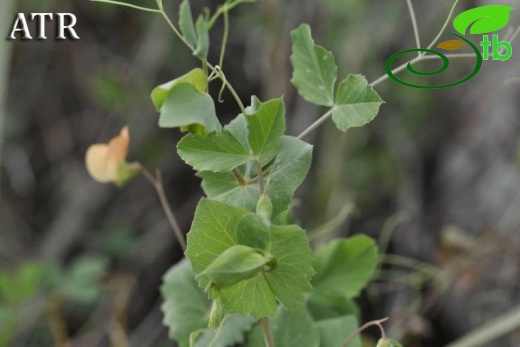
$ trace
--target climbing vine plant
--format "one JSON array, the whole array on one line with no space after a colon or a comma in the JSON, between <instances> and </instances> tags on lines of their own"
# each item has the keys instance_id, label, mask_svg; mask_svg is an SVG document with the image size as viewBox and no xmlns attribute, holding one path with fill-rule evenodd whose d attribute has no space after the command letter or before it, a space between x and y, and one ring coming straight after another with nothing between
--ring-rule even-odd
<instances>
[{"instance_id":1,"label":"climbing vine plant","mask_svg":"<svg viewBox=\"0 0 520 347\"><path fill-rule=\"evenodd\" d=\"M338 84L338 70L332 53L314 43L309 26L304 24L292 31L292 83L306 101L329 109L323 116L297 137L286 135L284 98L261 100L254 95L249 105L244 106L222 69L229 26L228 12L247 0L227 0L212 14L206 11L194 20L189 1L183 0L178 11L179 22L175 25L165 11L161 0L156 1L157 8L149 8L108 0L97 1L129 7L162 15L177 36L201 63L200 67L155 88L150 95L159 115L159 127L178 128L186 134L177 145L178 154L200 176L206 197L200 200L186 241L166 200L160 174L154 175L137 163L127 163L126 158L130 137L128 127L107 144L90 146L86 156L87 167L92 176L99 181L123 185L139 174L144 174L157 190L167 216L187 257L167 271L162 285L164 324L169 327L170 337L182 347L231 346L240 343L248 347L328 347L361 346L358 333L367 326L378 325L383 334L378 346L391 346L399 344L387 338L379 320L358 328L359 313L354 300L370 280L378 263L378 252L375 242L367 236L336 239L313 252L305 231L291 217L290 207L294 194L309 172L313 147L303 139L330 117L340 131L367 124L375 118L383 101L362 75L348 75ZM218 82L232 94L241 110L240 114L226 126L220 123L215 110L215 101L208 93L208 85ZM208 33L219 19L224 21L224 36L218 65L211 64L207 59L210 42Z\"/></svg>"}]
</instances>

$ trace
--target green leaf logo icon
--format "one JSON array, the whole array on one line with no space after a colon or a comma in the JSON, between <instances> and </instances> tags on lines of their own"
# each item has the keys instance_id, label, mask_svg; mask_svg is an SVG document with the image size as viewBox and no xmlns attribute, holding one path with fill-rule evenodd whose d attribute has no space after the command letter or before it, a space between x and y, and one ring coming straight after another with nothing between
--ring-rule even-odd
<instances>
[{"instance_id":1,"label":"green leaf logo icon","mask_svg":"<svg viewBox=\"0 0 520 347\"><path fill-rule=\"evenodd\" d=\"M464 12L458 15L454 20L453 25L456 30L463 35L465 35L468 28L470 27L470 34L484 34L499 30L506 26L510 18L510 13L514 8L514 7L502 5L489 5L475 8Z\"/></svg>"}]
</instances>

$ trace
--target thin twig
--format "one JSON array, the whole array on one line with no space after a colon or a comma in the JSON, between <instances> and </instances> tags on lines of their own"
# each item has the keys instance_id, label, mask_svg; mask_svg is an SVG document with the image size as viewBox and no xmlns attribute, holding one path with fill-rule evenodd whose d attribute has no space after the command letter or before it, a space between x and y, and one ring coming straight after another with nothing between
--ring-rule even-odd
<instances>
[{"instance_id":1,"label":"thin twig","mask_svg":"<svg viewBox=\"0 0 520 347\"><path fill-rule=\"evenodd\" d=\"M417 21L415 13L412 2L412 0L407 0L407 5L409 10L413 28L415 40L416 40L416 44L417 48L421 48L420 37ZM418 52L418 55L420 55L420 52Z\"/></svg>"},{"instance_id":2,"label":"thin twig","mask_svg":"<svg viewBox=\"0 0 520 347\"><path fill-rule=\"evenodd\" d=\"M383 326L381 324L389 319L387 318L383 319L369 322L365 324L359 328L349 336L342 346L343 347L347 347L349 343L353 341L355 337L368 328L372 326L377 326L380 330L382 339L386 340L386 334Z\"/></svg>"},{"instance_id":3,"label":"thin twig","mask_svg":"<svg viewBox=\"0 0 520 347\"><path fill-rule=\"evenodd\" d=\"M314 231L308 234L308 240L313 241L319 239L328 235L339 227L350 217L354 210L355 206L351 202L345 204L341 210L336 216Z\"/></svg>"},{"instance_id":4,"label":"thin twig","mask_svg":"<svg viewBox=\"0 0 520 347\"><path fill-rule=\"evenodd\" d=\"M120 6L127 7L139 10L156 13L161 13L161 9L156 9L144 7L127 3L118 1L108 0L91 0L89 1L96 2L97 2L109 4Z\"/></svg>"},{"instance_id":5,"label":"thin twig","mask_svg":"<svg viewBox=\"0 0 520 347\"><path fill-rule=\"evenodd\" d=\"M264 336L266 347L275 347L274 341L273 339L269 325L269 321L267 317L266 317L261 320L261 324Z\"/></svg>"},{"instance_id":6,"label":"thin twig","mask_svg":"<svg viewBox=\"0 0 520 347\"><path fill-rule=\"evenodd\" d=\"M444 31L450 22L453 15L455 9L460 0L456 0L452 6L446 21L436 37L435 37L427 48L428 49L430 49L435 45L442 35Z\"/></svg>"},{"instance_id":7,"label":"thin twig","mask_svg":"<svg viewBox=\"0 0 520 347\"><path fill-rule=\"evenodd\" d=\"M159 1L160 11L161 14L167 23L175 34L182 42L185 45L193 52L194 51L194 47L189 43L179 31L173 23L169 17L164 10L164 8L162 4L162 1Z\"/></svg>"},{"instance_id":8,"label":"thin twig","mask_svg":"<svg viewBox=\"0 0 520 347\"><path fill-rule=\"evenodd\" d=\"M230 84L221 68L220 69L219 77L226 86L227 88L231 93L239 107L241 111L244 116L246 114L245 107L240 98L238 94L232 85ZM213 67L210 63L207 63L207 65L210 69L214 70L217 68Z\"/></svg>"},{"instance_id":9,"label":"thin twig","mask_svg":"<svg viewBox=\"0 0 520 347\"><path fill-rule=\"evenodd\" d=\"M149 180L154 187L159 197L160 201L169 223L183 251L185 251L187 247L184 235L178 223L167 199L164 189L162 180L162 176L160 170L157 170L156 177L154 177L145 167L142 170L143 175Z\"/></svg>"},{"instance_id":10,"label":"thin twig","mask_svg":"<svg viewBox=\"0 0 520 347\"><path fill-rule=\"evenodd\" d=\"M322 116L301 133L297 138L301 140L308 136L311 133L329 119L332 114L333 110L332 108L329 110Z\"/></svg>"}]
</instances>

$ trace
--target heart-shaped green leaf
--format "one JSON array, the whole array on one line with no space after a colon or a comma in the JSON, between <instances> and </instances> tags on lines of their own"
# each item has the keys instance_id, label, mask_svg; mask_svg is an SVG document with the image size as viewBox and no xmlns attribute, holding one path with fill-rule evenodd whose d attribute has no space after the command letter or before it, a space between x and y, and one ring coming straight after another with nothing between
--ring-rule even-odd
<instances>
[{"instance_id":1,"label":"heart-shaped green leaf","mask_svg":"<svg viewBox=\"0 0 520 347\"><path fill-rule=\"evenodd\" d=\"M257 240L265 237L266 242L261 250L272 255L276 262L274 266L269 266L252 277L250 271L247 277L234 284L220 288L211 287L208 292L213 300L220 300L226 310L230 313L238 313L244 315L251 315L256 319L274 315L277 307L277 300L285 307L289 309L296 309L301 307L305 299L305 293L311 289L310 278L315 274L313 267L314 258L304 231L296 225L284 226L265 226L256 222L249 217L244 220L245 225L241 226L243 217L251 214L246 211L217 201L202 199L197 208L192 226L188 236L188 246L186 255L191 262L195 273L201 274L231 248L243 242L249 247L262 246ZM208 288L208 280L204 276L198 277L201 288ZM244 228L251 234L260 233L259 237L243 237Z\"/></svg>"},{"instance_id":2,"label":"heart-shaped green leaf","mask_svg":"<svg viewBox=\"0 0 520 347\"><path fill-rule=\"evenodd\" d=\"M336 98L336 106L334 106L332 113L332 118L338 129L344 131L354 127L360 127L372 121L377 116L380 107L384 102L373 88L369 85L364 76L355 74L357 75L348 75L346 79L339 85Z\"/></svg>"}]
</instances>

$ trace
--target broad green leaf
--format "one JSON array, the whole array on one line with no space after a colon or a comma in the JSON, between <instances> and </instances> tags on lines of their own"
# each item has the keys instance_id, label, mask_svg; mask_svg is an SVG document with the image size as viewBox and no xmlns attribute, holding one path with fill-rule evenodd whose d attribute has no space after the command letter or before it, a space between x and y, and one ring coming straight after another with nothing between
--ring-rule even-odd
<instances>
[{"instance_id":1,"label":"broad green leaf","mask_svg":"<svg viewBox=\"0 0 520 347\"><path fill-rule=\"evenodd\" d=\"M354 316L348 315L346 316L323 320L316 322L316 326L320 335L320 347L342 347L345 341L357 330L358 326L357 320ZM361 347L361 338L358 336L347 346L352 347Z\"/></svg>"},{"instance_id":2,"label":"broad green leaf","mask_svg":"<svg viewBox=\"0 0 520 347\"><path fill-rule=\"evenodd\" d=\"M240 315L231 315L226 317L222 325L217 329L205 329L198 337L193 345L195 347L229 347L244 342L246 332L249 331L255 322L255 321L251 316L244 317Z\"/></svg>"},{"instance_id":3,"label":"broad green leaf","mask_svg":"<svg viewBox=\"0 0 520 347\"><path fill-rule=\"evenodd\" d=\"M164 102L161 108L161 112L159 122L159 126L163 128L171 128L178 127L182 130L193 125L199 125L203 127L205 132L211 132L220 130L221 126L216 115L215 106L212 98L207 94L199 91L193 85L186 83L182 83L173 87Z\"/></svg>"},{"instance_id":4,"label":"broad green leaf","mask_svg":"<svg viewBox=\"0 0 520 347\"><path fill-rule=\"evenodd\" d=\"M465 35L468 28L470 27L470 34L484 34L496 31L502 29L508 24L510 17L510 13L514 8L514 7L502 5L488 5L474 8L463 12L456 17L453 22L453 25L456 30L463 35Z\"/></svg>"},{"instance_id":5,"label":"broad green leaf","mask_svg":"<svg viewBox=\"0 0 520 347\"><path fill-rule=\"evenodd\" d=\"M227 125L223 128L233 134L242 144L248 151L251 149L248 138L249 136L248 125L246 119L244 115L240 114L232 121Z\"/></svg>"},{"instance_id":6,"label":"broad green leaf","mask_svg":"<svg viewBox=\"0 0 520 347\"><path fill-rule=\"evenodd\" d=\"M246 116L249 132L248 141L253 152L259 159L263 166L273 159L279 151L281 138L285 130L285 107L282 99L274 99L261 105L252 115Z\"/></svg>"},{"instance_id":7,"label":"broad green leaf","mask_svg":"<svg viewBox=\"0 0 520 347\"><path fill-rule=\"evenodd\" d=\"M276 297L273 291L270 287L265 276L261 275L242 281L231 287L224 288L219 292L223 303L229 312L243 314L241 315L251 314L257 321L265 317L272 316L275 314L277 305L276 301Z\"/></svg>"},{"instance_id":8,"label":"broad green leaf","mask_svg":"<svg viewBox=\"0 0 520 347\"><path fill-rule=\"evenodd\" d=\"M283 306L289 309L297 309L301 307L305 298L305 294L312 289L310 279L315 273L313 267L314 259L305 231L295 225L287 226L271 226L270 245L266 251L273 255L276 261L276 269L270 272L265 275L270 286Z\"/></svg>"},{"instance_id":9,"label":"broad green leaf","mask_svg":"<svg viewBox=\"0 0 520 347\"><path fill-rule=\"evenodd\" d=\"M336 240L319 249L316 253L317 262L316 267L317 274L313 279L314 290L311 294L311 299L314 298L319 301L333 300L343 297L352 298L358 296L360 292L369 282L378 263L378 253L376 244L372 239L366 236L355 236L348 239Z\"/></svg>"},{"instance_id":10,"label":"broad green leaf","mask_svg":"<svg viewBox=\"0 0 520 347\"><path fill-rule=\"evenodd\" d=\"M163 322L169 329L169 336L174 340L182 347L188 347L191 333L196 330L206 328L208 324L208 313L209 303L200 289L199 289L188 259L184 259L172 267L164 276L161 291L164 302L161 309L164 314Z\"/></svg>"},{"instance_id":11,"label":"broad green leaf","mask_svg":"<svg viewBox=\"0 0 520 347\"><path fill-rule=\"evenodd\" d=\"M270 325L275 347L316 347L320 346L320 337L318 329L307 311L303 310L294 310L288 311L281 307L278 307L276 314L270 321ZM245 347L265 347L265 343L263 338L261 326L257 325L249 334Z\"/></svg>"},{"instance_id":12,"label":"broad green leaf","mask_svg":"<svg viewBox=\"0 0 520 347\"><path fill-rule=\"evenodd\" d=\"M240 281L232 285L221 288L211 286L210 293L211 299L220 299L228 312L246 315L250 314L257 319L275 314L277 298L285 307L294 309L302 306L305 293L311 289L310 279L314 273L312 266L314 260L304 231L294 224L290 226L271 226L268 231L267 242L262 250L273 256L276 265L265 269L255 276ZM245 243L255 242L265 236L266 228L262 226L257 228L255 223L246 222L247 227L251 227L249 233L260 233L259 237L247 237L239 236L239 222L249 212L214 200L202 199L197 208L193 224L188 236L188 248L185 255L190 259L197 274L201 273L213 263L218 257L229 249L239 244L239 240ZM199 280L201 287L208 288L209 281L203 277ZM256 247L262 244L254 243Z\"/></svg>"},{"instance_id":13,"label":"broad green leaf","mask_svg":"<svg viewBox=\"0 0 520 347\"><path fill-rule=\"evenodd\" d=\"M184 137L178 144L178 153L184 161L198 171L228 172L241 165L247 162L251 159L249 153L233 134L225 130L211 133L206 136L194 134L190 134Z\"/></svg>"},{"instance_id":14,"label":"broad green leaf","mask_svg":"<svg viewBox=\"0 0 520 347\"><path fill-rule=\"evenodd\" d=\"M153 90L151 94L151 98L157 111L161 112L161 109L167 97L174 87L182 83L186 83L190 84L197 90L201 93L205 93L208 86L208 82L206 74L203 70L199 68L195 68L186 74L178 78L158 86Z\"/></svg>"},{"instance_id":15,"label":"broad green leaf","mask_svg":"<svg viewBox=\"0 0 520 347\"><path fill-rule=\"evenodd\" d=\"M309 171L312 159L312 154L313 146L305 142L289 136L283 136L281 143L281 148L279 153L275 159L272 168L271 180L268 191L273 205L273 217L286 210L292 201L295 191L303 182Z\"/></svg>"},{"instance_id":16,"label":"broad green leaf","mask_svg":"<svg viewBox=\"0 0 520 347\"><path fill-rule=\"evenodd\" d=\"M229 248L235 245L236 234L237 225L240 219L248 213L248 211L229 206L220 202L202 198L197 207L191 229L187 236L188 247L185 254L190 260L194 270L197 274L203 271L221 254ZM208 283L203 283L204 288Z\"/></svg>"},{"instance_id":17,"label":"broad green leaf","mask_svg":"<svg viewBox=\"0 0 520 347\"><path fill-rule=\"evenodd\" d=\"M190 45L194 47L196 46L198 41L195 26L193 20L191 8L189 0L183 0L180 6L179 11L179 27L181 32L183 36Z\"/></svg>"},{"instance_id":18,"label":"broad green leaf","mask_svg":"<svg viewBox=\"0 0 520 347\"><path fill-rule=\"evenodd\" d=\"M273 205L273 211L272 215L274 218L287 209L293 198L295 192L305 178L309 170L312 158L312 146L304 142L293 137L283 136L281 142L280 151L273 163L271 180L268 191L269 196ZM253 182L245 185L240 185L232 174L228 173L199 172L197 175L203 179L202 186L208 197L221 201L234 206L246 209L250 211L255 211L258 201L260 197L258 184Z\"/></svg>"},{"instance_id":19,"label":"broad green leaf","mask_svg":"<svg viewBox=\"0 0 520 347\"><path fill-rule=\"evenodd\" d=\"M268 248L270 233L270 228L269 223L266 219L259 215L251 213L241 218L237 226L236 239L239 244L240 244L259 249L264 249L264 250ZM251 232L252 229L256 232Z\"/></svg>"},{"instance_id":20,"label":"broad green leaf","mask_svg":"<svg viewBox=\"0 0 520 347\"><path fill-rule=\"evenodd\" d=\"M231 204L231 201L227 201L218 198L220 195L225 194L238 188L244 188L248 186L241 186L236 179L231 173L227 172L224 173L220 172L202 171L197 173L197 176L203 179L202 183L202 187L207 196L207 197L216 199L224 202L229 203L234 206L242 208L247 208L248 204L236 203L238 204ZM256 184L254 185L248 185L253 188L250 190L256 189L258 192L258 185Z\"/></svg>"},{"instance_id":21,"label":"broad green leaf","mask_svg":"<svg viewBox=\"0 0 520 347\"><path fill-rule=\"evenodd\" d=\"M352 315L356 317L360 317L360 310L357 304L351 299L346 297L346 296L334 298L326 298L322 301L320 301L316 298L311 296L307 303L307 308L315 320L321 320L335 318L347 315Z\"/></svg>"},{"instance_id":22,"label":"broad green leaf","mask_svg":"<svg viewBox=\"0 0 520 347\"><path fill-rule=\"evenodd\" d=\"M210 42L209 40L208 23L204 16L205 15L200 15L196 22L196 28L198 40L193 53L195 56L202 60L206 60L209 50L209 46Z\"/></svg>"},{"instance_id":23,"label":"broad green leaf","mask_svg":"<svg viewBox=\"0 0 520 347\"><path fill-rule=\"evenodd\" d=\"M337 68L332 53L319 46L315 45L311 35L311 30L309 26L305 24L291 32L293 52L291 57L291 61L293 66L293 73L292 82L300 94L308 101L317 105L330 106L334 105L334 88L337 77Z\"/></svg>"},{"instance_id":24,"label":"broad green leaf","mask_svg":"<svg viewBox=\"0 0 520 347\"><path fill-rule=\"evenodd\" d=\"M196 277L200 282L209 282L209 285L214 285L220 288L228 287L243 280L254 277L265 269L273 261L273 257L265 252L261 252L251 247L240 245L236 245L229 248L218 256L207 268Z\"/></svg>"},{"instance_id":25,"label":"broad green leaf","mask_svg":"<svg viewBox=\"0 0 520 347\"><path fill-rule=\"evenodd\" d=\"M364 76L360 75L349 75L340 85L337 92L335 104L332 115L333 120L339 130L345 131L353 127L360 127L372 121L376 116L383 101L379 96L367 82Z\"/></svg>"},{"instance_id":26,"label":"broad green leaf","mask_svg":"<svg viewBox=\"0 0 520 347\"><path fill-rule=\"evenodd\" d=\"M252 115L258 111L262 105L262 103L256 96L252 96L251 101L251 105L247 107L246 106L245 112L247 116Z\"/></svg>"}]
</instances>

